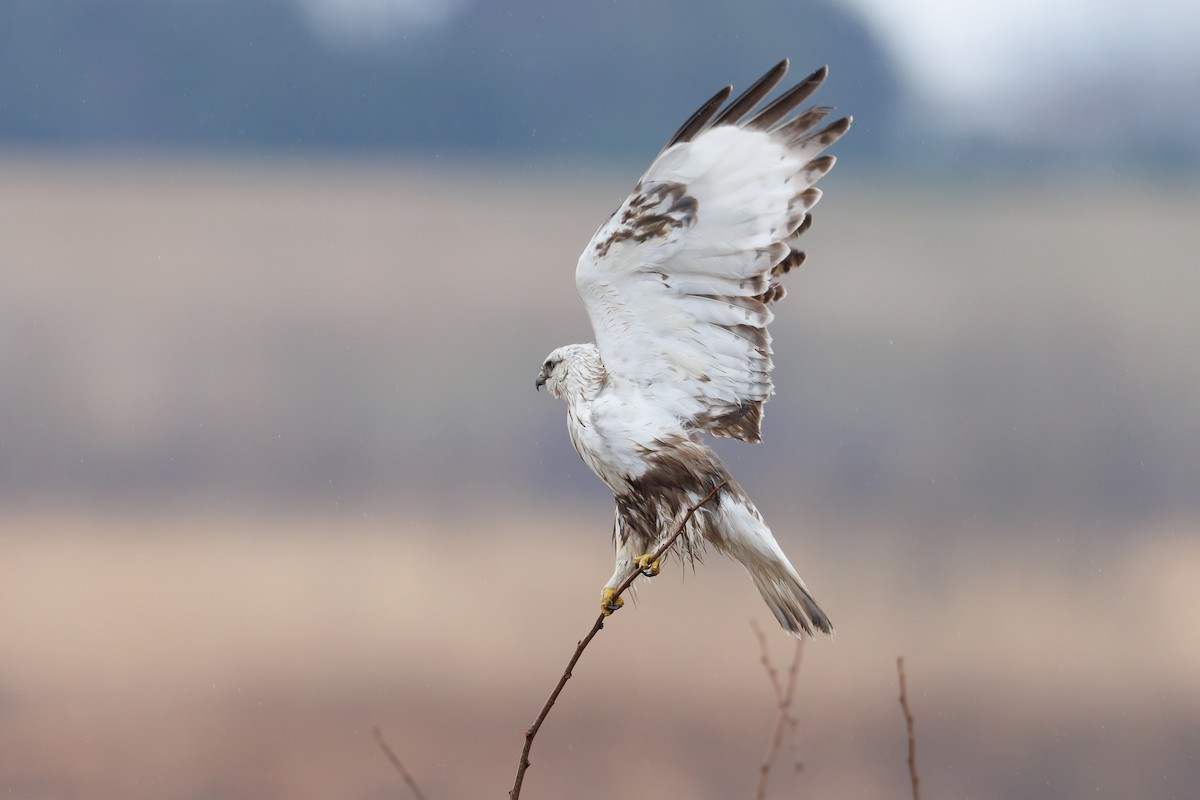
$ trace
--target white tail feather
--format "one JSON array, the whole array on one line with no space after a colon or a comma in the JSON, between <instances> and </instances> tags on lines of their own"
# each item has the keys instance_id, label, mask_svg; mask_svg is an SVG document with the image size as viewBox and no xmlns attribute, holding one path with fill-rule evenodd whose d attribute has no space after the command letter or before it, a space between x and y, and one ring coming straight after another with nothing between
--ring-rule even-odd
<instances>
[{"instance_id":1,"label":"white tail feather","mask_svg":"<svg viewBox=\"0 0 1200 800\"><path fill-rule=\"evenodd\" d=\"M832 624L801 580L787 563L766 565L758 564L755 569L747 568L758 590L782 627L790 633L799 636L803 633L813 636L813 628L827 634L833 634Z\"/></svg>"},{"instance_id":2,"label":"white tail feather","mask_svg":"<svg viewBox=\"0 0 1200 800\"><path fill-rule=\"evenodd\" d=\"M719 509L723 536L715 543L745 566L761 595L782 627L790 633L799 636L805 633L813 636L813 628L829 635L833 633L833 626L789 561L760 515L747 498L727 495L722 497Z\"/></svg>"}]
</instances>

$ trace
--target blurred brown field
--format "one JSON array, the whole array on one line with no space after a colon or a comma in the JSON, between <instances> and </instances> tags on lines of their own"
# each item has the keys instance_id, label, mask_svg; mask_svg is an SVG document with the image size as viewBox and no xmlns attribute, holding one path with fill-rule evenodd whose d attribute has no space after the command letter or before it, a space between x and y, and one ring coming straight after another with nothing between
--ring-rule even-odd
<instances>
[{"instance_id":1,"label":"blurred brown field","mask_svg":"<svg viewBox=\"0 0 1200 800\"><path fill-rule=\"evenodd\" d=\"M505 796L525 730L596 611L599 587L611 570L610 499L569 449L561 407L531 389L538 363L553 346L590 336L570 278L577 251L632 181L564 165L501 169L485 164L0 160L0 788L9 798L380 798L406 795L369 733L378 723L431 798ZM896 698L895 656L905 655L926 796L1189 797L1200 776L1200 644L1193 611L1200 599L1200 377L1191 364L1200 348L1200 275L1190 254L1200 192L1113 177L1068 183L1007 178L954 184L833 172L811 233L810 256L773 325L778 371L762 447L721 448L838 627L838 637L806 645L798 695L803 773L777 763L770 797L907 797L904 728ZM694 572L674 564L611 622L586 654L536 744L524 797L751 797L776 711L749 621L772 622L740 568L714 555ZM776 662L787 660L790 640L767 628Z\"/></svg>"},{"instance_id":2,"label":"blurred brown field","mask_svg":"<svg viewBox=\"0 0 1200 800\"><path fill-rule=\"evenodd\" d=\"M5 786L17 797L384 797L405 793L369 734L378 723L431 797L503 796L511 780L524 730L593 617L607 559L606 542L568 515L478 517L464 523L480 533L465 540L443 520L385 516L70 515L29 513L4 519L0 620L5 636L0 703L0 765ZM939 586L915 580L903 558L877 553L809 558L800 542L787 541L839 626L837 637L806 646L798 695L804 772L798 777L781 757L772 796L905 796L904 731L895 695L894 655L906 654L924 786L931 795L1170 796L1191 772L1200 702L1200 649L1191 612L1200 600L1196 533L1167 525L1139 534L1116 568L1069 574L1018 558L996 559L980 574L952 568ZM588 651L536 744L526 790L530 796L750 797L774 719L772 696L748 621L771 622L739 567L714 557L693 575L675 565L610 622ZM767 628L776 663L790 657L788 639Z\"/></svg>"}]
</instances>

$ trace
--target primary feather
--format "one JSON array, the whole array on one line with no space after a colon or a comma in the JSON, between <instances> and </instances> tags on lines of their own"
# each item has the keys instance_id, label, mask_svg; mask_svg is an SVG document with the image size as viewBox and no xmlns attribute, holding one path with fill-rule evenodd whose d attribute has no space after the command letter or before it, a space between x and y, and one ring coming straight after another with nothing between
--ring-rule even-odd
<instances>
[{"instance_id":1,"label":"primary feather","mask_svg":"<svg viewBox=\"0 0 1200 800\"><path fill-rule=\"evenodd\" d=\"M568 402L569 429L575 449L616 495L617 582L627 576L631 557L668 534L687 509L723 480L729 481L714 502L694 516L688 534L691 544L712 544L743 562L782 626L793 632L831 628L749 499L696 432L760 442L763 406L772 393L771 306L785 295L781 278L805 260L797 243L821 194L814 184L833 167L834 157L822 153L850 128L848 116L814 131L830 110L821 106L796 112L827 76L824 66L753 114L788 71L786 59L730 103L731 86L717 93L682 125L638 182L633 192L591 239L577 264L576 283L595 332L596 344L561 347L545 363L538 383Z\"/></svg>"}]
</instances>

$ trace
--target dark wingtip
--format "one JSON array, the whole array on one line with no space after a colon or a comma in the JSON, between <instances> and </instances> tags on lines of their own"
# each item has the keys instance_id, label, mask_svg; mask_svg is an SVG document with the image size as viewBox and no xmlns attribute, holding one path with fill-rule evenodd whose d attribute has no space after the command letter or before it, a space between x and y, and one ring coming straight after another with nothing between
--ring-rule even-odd
<instances>
[{"instance_id":1,"label":"dark wingtip","mask_svg":"<svg viewBox=\"0 0 1200 800\"><path fill-rule=\"evenodd\" d=\"M822 147L827 147L838 141L851 127L852 118L848 116L838 119L816 132L804 137L803 141L807 142L818 141Z\"/></svg>"},{"instance_id":2,"label":"dark wingtip","mask_svg":"<svg viewBox=\"0 0 1200 800\"><path fill-rule=\"evenodd\" d=\"M776 130L777 125L782 128L787 124L781 122L801 104L814 94L824 81L828 73L828 67L823 66L807 76L745 122L747 127L763 130Z\"/></svg>"},{"instance_id":3,"label":"dark wingtip","mask_svg":"<svg viewBox=\"0 0 1200 800\"><path fill-rule=\"evenodd\" d=\"M663 152L677 144L690 141L710 127L743 123L748 127L780 134L794 141L818 123L831 108L822 106L811 109L790 120L786 120L789 114L812 95L826 79L829 73L828 65L821 66L752 116L746 117L782 80L790 68L790 59L784 58L726 106L734 88L729 84L719 91L696 111L676 132L663 147ZM852 118L846 117L833 124L841 129L834 131L834 140L848 129Z\"/></svg>"},{"instance_id":4,"label":"dark wingtip","mask_svg":"<svg viewBox=\"0 0 1200 800\"><path fill-rule=\"evenodd\" d=\"M726 85L707 101L688 118L673 135L662 149L665 150L679 143L689 141L707 126L709 122L731 95L733 91L733 85Z\"/></svg>"},{"instance_id":5,"label":"dark wingtip","mask_svg":"<svg viewBox=\"0 0 1200 800\"><path fill-rule=\"evenodd\" d=\"M734 100L720 113L712 123L714 127L725 124L736 124L740 121L768 94L774 89L787 73L789 66L789 60L785 58L777 64Z\"/></svg>"}]
</instances>

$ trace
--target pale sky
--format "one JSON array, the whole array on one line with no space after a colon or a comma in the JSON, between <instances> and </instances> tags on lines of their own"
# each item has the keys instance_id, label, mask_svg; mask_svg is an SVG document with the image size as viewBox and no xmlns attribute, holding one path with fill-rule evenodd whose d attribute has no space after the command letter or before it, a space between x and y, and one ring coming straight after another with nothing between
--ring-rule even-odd
<instances>
[{"instance_id":1,"label":"pale sky","mask_svg":"<svg viewBox=\"0 0 1200 800\"><path fill-rule=\"evenodd\" d=\"M1028 104L1102 102L1104 97L1090 97L1092 92L1138 92L1143 96L1133 99L1149 112L1163 99L1192 97L1188 104L1196 107L1200 74L1200 3L1175 0L905 0L837 0L857 10L880 41L891 50L902 71L928 110L963 128L1002 133L1014 111L1029 111ZM1190 109L1179 109L1186 117L1196 118Z\"/></svg>"},{"instance_id":2,"label":"pale sky","mask_svg":"<svg viewBox=\"0 0 1200 800\"><path fill-rule=\"evenodd\" d=\"M416 25L435 25L445 20L469 0L295 0L309 13L314 25L320 32L339 41L368 40L390 35L399 29Z\"/></svg>"}]
</instances>

